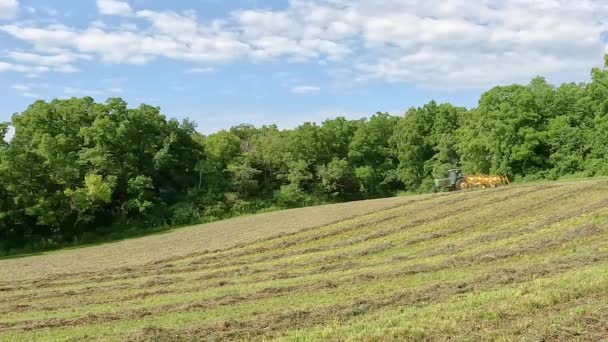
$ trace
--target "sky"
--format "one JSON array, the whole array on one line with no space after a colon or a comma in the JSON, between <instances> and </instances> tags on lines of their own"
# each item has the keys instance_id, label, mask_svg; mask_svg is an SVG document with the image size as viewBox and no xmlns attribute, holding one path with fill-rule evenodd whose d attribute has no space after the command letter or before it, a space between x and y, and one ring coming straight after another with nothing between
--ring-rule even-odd
<instances>
[{"instance_id":1,"label":"sky","mask_svg":"<svg viewBox=\"0 0 608 342\"><path fill-rule=\"evenodd\" d=\"M537 75L543 75L552 83L588 81L590 68L602 66L608 35L608 2L603 0L276 0L188 0L172 1L150 0L0 0L0 121L6 121L36 100L90 96L101 102L110 97L123 97L133 108L142 103L160 106L166 116L193 119L202 133L209 133L241 123L260 125L276 123L282 128L291 128L306 121L320 122L327 118L339 116L358 118L380 111L401 114L413 106L420 106L431 100L474 108L480 95L493 86L527 82Z\"/></svg>"}]
</instances>

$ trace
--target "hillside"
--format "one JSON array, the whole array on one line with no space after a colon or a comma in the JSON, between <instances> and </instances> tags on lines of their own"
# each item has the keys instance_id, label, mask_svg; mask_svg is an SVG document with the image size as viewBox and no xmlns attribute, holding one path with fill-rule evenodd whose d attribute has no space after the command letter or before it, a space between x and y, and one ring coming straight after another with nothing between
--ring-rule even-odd
<instances>
[{"instance_id":1,"label":"hillside","mask_svg":"<svg viewBox=\"0 0 608 342\"><path fill-rule=\"evenodd\" d=\"M276 339L290 341L347 340L601 340L608 336L608 180L586 181L513 186L494 189L406 197L293 210L234 219L121 242L18 259L0 260L0 341L52 340L155 341L261 339Z\"/></svg>"}]
</instances>

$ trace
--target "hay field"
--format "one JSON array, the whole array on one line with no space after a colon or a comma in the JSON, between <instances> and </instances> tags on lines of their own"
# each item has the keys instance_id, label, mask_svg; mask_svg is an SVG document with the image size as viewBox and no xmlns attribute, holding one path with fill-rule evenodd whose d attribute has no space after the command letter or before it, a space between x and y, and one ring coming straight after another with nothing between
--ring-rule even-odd
<instances>
[{"instance_id":1,"label":"hay field","mask_svg":"<svg viewBox=\"0 0 608 342\"><path fill-rule=\"evenodd\" d=\"M166 234L40 256L0 261L0 340L5 341L189 341L212 340L282 340L286 341L349 340L447 340L600 341L608 339L608 180L540 184L360 202L259 215L174 231Z\"/></svg>"},{"instance_id":2,"label":"hay field","mask_svg":"<svg viewBox=\"0 0 608 342\"><path fill-rule=\"evenodd\" d=\"M58 253L52 252L45 255L18 259L0 260L0 279L22 280L57 274L87 271L100 271L107 268L128 267L201 252L228 248L280 235L321 226L380 210L391 208L411 200L402 196L401 198L390 198L297 209L293 209L235 218L181 229L154 235L86 248L79 248Z\"/></svg>"}]
</instances>

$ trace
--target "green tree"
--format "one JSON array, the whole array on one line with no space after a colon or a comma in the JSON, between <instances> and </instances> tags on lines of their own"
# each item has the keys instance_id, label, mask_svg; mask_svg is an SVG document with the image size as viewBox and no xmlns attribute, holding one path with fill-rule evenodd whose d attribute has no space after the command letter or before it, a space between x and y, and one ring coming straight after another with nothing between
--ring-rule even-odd
<instances>
[{"instance_id":1,"label":"green tree","mask_svg":"<svg viewBox=\"0 0 608 342\"><path fill-rule=\"evenodd\" d=\"M585 163L585 168L589 174L608 175L608 166L605 164L608 159L608 134L606 130L608 127L608 53L605 57L605 64L603 68L594 68L591 73L592 77L591 82L586 89L583 99L584 107L589 109L593 112L593 117L592 121L582 127L589 126L586 130L588 134L585 145L588 147L588 154Z\"/></svg>"},{"instance_id":2,"label":"green tree","mask_svg":"<svg viewBox=\"0 0 608 342\"><path fill-rule=\"evenodd\" d=\"M284 133L278 129L276 125L270 126L262 126L257 132L251 136L251 144L248 150L245 154L250 161L253 167L260 171L261 178L260 182L263 188L260 190L270 193L278 187L277 177L284 172L287 167L287 138Z\"/></svg>"},{"instance_id":3,"label":"green tree","mask_svg":"<svg viewBox=\"0 0 608 342\"><path fill-rule=\"evenodd\" d=\"M545 80L536 78L529 86L514 85L503 87L496 87L482 95L479 103L479 107L469 112L460 131L459 148L462 158L462 164L468 172L476 172L505 174L511 176L522 176L533 175L549 168L549 160L550 150L545 137L547 126L552 114L538 106L542 103L550 103L546 98L549 86L545 86ZM537 100L538 94L542 95L543 99Z\"/></svg>"},{"instance_id":4,"label":"green tree","mask_svg":"<svg viewBox=\"0 0 608 342\"><path fill-rule=\"evenodd\" d=\"M319 128L316 137L318 140L318 155L317 159L320 164L325 164L329 162L334 158L342 159L348 157L350 145L356 132L364 122L360 120L347 120L343 117L337 117L339 118L325 120Z\"/></svg>"},{"instance_id":5,"label":"green tree","mask_svg":"<svg viewBox=\"0 0 608 342\"><path fill-rule=\"evenodd\" d=\"M552 110L555 116L549 121L546 134L546 141L550 150L549 162L551 166L550 175L554 178L570 174L581 173L592 174L587 161L591 148L589 142L592 137L592 130L594 126L594 114L590 104L590 99L586 94L586 85L570 83L560 86L556 91L554 104Z\"/></svg>"},{"instance_id":6,"label":"green tree","mask_svg":"<svg viewBox=\"0 0 608 342\"><path fill-rule=\"evenodd\" d=\"M397 189L399 185L395 183L394 170L397 163L394 151L390 143L397 123L399 119L386 113L377 113L366 122L362 123L358 128L354 135L350 144L348 158L354 168L369 167L373 172L373 176L368 178L373 180L373 184L368 184L365 188L369 190L373 189L373 193L382 193L391 192Z\"/></svg>"},{"instance_id":7,"label":"green tree","mask_svg":"<svg viewBox=\"0 0 608 342\"><path fill-rule=\"evenodd\" d=\"M320 178L322 187L326 192L336 194L342 194L354 191L357 183L354 176L354 171L352 166L348 160L335 158L326 165L320 166L318 172Z\"/></svg>"},{"instance_id":8,"label":"green tree","mask_svg":"<svg viewBox=\"0 0 608 342\"><path fill-rule=\"evenodd\" d=\"M112 198L113 188L115 187L116 177L110 176L105 179L101 176L96 174L86 174L83 186L74 189L70 188L63 191L69 200L71 211L75 213L76 217L74 221L73 227L74 231L80 223L92 222L95 218L101 207L110 203Z\"/></svg>"},{"instance_id":9,"label":"green tree","mask_svg":"<svg viewBox=\"0 0 608 342\"><path fill-rule=\"evenodd\" d=\"M436 102L432 101L422 107L410 109L403 118L399 120L391 142L396 152L399 162L397 169L397 176L405 185L408 190L417 190L423 185L424 181L428 181L435 177L443 177L447 170L458 165L460 159L457 150L456 130L460 127L462 118L466 110L447 104L438 105Z\"/></svg>"},{"instance_id":10,"label":"green tree","mask_svg":"<svg viewBox=\"0 0 608 342\"><path fill-rule=\"evenodd\" d=\"M136 222L149 222L147 218L155 218L156 222L163 222L164 210L150 210L152 205L176 203L191 188L197 186L196 164L203 158L201 146L194 141L194 124L188 121L167 120L160 112L159 108L145 105L130 110L122 99L110 99L104 104L94 102L90 97L34 103L23 112L13 116L11 124L15 129L15 135L10 143L3 142L0 148L0 176L3 184L0 193L0 236L6 239L5 248L16 247L47 238L71 239L84 232L123 221ZM146 179L146 193L133 190L134 183ZM138 201L137 210L122 210Z\"/></svg>"},{"instance_id":11,"label":"green tree","mask_svg":"<svg viewBox=\"0 0 608 342\"><path fill-rule=\"evenodd\" d=\"M236 158L232 163L228 165L226 171L231 175L231 179L233 183L235 189L239 195L244 196L248 195L253 191L257 189L258 183L256 176L262 172L254 168L250 165L250 161L244 157Z\"/></svg>"},{"instance_id":12,"label":"green tree","mask_svg":"<svg viewBox=\"0 0 608 342\"><path fill-rule=\"evenodd\" d=\"M284 176L291 186L292 185L300 189L304 183L309 182L313 180L313 174L309 170L309 165L304 161L300 160L298 161L290 161L288 164L288 173Z\"/></svg>"},{"instance_id":13,"label":"green tree","mask_svg":"<svg viewBox=\"0 0 608 342\"><path fill-rule=\"evenodd\" d=\"M319 160L320 143L319 136L319 126L314 123L307 122L291 131L288 137L288 146L289 158L292 160L301 160L305 162L309 165L320 165Z\"/></svg>"}]
</instances>

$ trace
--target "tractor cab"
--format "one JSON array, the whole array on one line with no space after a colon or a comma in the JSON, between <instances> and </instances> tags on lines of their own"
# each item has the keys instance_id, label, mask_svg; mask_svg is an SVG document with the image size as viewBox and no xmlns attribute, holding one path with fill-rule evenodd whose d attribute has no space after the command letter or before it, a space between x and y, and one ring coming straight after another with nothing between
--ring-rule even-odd
<instances>
[{"instance_id":1,"label":"tractor cab","mask_svg":"<svg viewBox=\"0 0 608 342\"><path fill-rule=\"evenodd\" d=\"M456 184L457 180L463 177L464 175L462 169L451 169L447 171L448 173L449 184L454 185Z\"/></svg>"},{"instance_id":2,"label":"tractor cab","mask_svg":"<svg viewBox=\"0 0 608 342\"><path fill-rule=\"evenodd\" d=\"M454 169L449 169L447 172L447 178L443 178L435 179L434 182L433 191L436 192L459 190L461 189L461 185L465 182L464 178L464 174L461 168Z\"/></svg>"}]
</instances>

